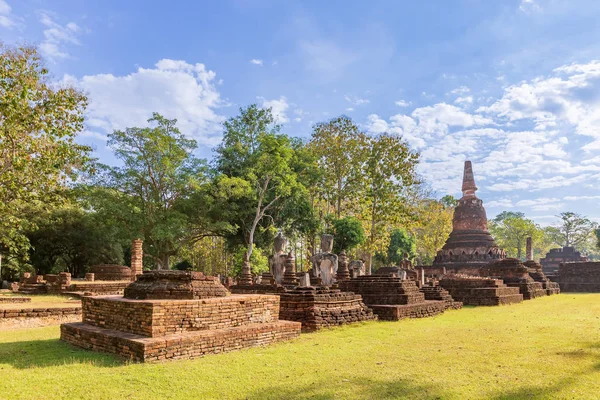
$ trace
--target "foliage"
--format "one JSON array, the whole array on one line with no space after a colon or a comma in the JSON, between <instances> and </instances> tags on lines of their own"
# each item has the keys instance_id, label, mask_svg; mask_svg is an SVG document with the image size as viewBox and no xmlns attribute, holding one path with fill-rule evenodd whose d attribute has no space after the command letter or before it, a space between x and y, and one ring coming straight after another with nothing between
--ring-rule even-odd
<instances>
[{"instance_id":1,"label":"foliage","mask_svg":"<svg viewBox=\"0 0 600 400\"><path fill-rule=\"evenodd\" d=\"M78 172L88 166L90 148L75 143L76 134L83 129L83 114L87 104L85 95L73 88L54 84L47 79L49 74L35 48L31 47L8 48L0 43L0 216L0 250L4 255L4 261L20 257L26 261L29 244L25 233L35 228L35 216L49 211L64 203L69 182L76 178Z\"/></svg>"},{"instance_id":2,"label":"foliage","mask_svg":"<svg viewBox=\"0 0 600 400\"><path fill-rule=\"evenodd\" d=\"M174 264L173 269L183 271L193 270L193 265L188 261L186 260L184 260Z\"/></svg>"},{"instance_id":3,"label":"foliage","mask_svg":"<svg viewBox=\"0 0 600 400\"><path fill-rule=\"evenodd\" d=\"M404 254L407 253L409 259L414 259L417 250L415 238L409 234L405 229L399 228L391 232L390 241L384 262L389 265L398 265L404 258Z\"/></svg>"},{"instance_id":4,"label":"foliage","mask_svg":"<svg viewBox=\"0 0 600 400\"><path fill-rule=\"evenodd\" d=\"M228 236L232 243L243 241L247 248L247 255L251 258L256 234L268 232L273 225L280 223L280 211L287 206L287 219L292 219L299 214L291 211L294 200L305 195L305 189L298 179L297 173L294 169L294 148L289 137L279 133L281 127L276 124L270 108L262 109L254 104L244 109L240 109L240 114L227 120L224 124L223 142L216 149L217 155L215 161L217 175L216 179L217 185L236 193L236 197L226 200L228 219L232 226L238 227L237 233Z\"/></svg>"},{"instance_id":5,"label":"foliage","mask_svg":"<svg viewBox=\"0 0 600 400\"><path fill-rule=\"evenodd\" d=\"M418 264L430 265L433 261L437 253L444 245L452 229L453 209L452 203L445 204L441 201L425 198L418 202L416 209L416 213L419 221L408 230L415 237L416 243L416 255Z\"/></svg>"},{"instance_id":6,"label":"foliage","mask_svg":"<svg viewBox=\"0 0 600 400\"><path fill-rule=\"evenodd\" d=\"M364 232L361 223L357 218L348 216L340 219L335 219L333 222L334 246L334 253L339 254L343 249L347 252L364 243L365 239Z\"/></svg>"},{"instance_id":7,"label":"foliage","mask_svg":"<svg viewBox=\"0 0 600 400\"><path fill-rule=\"evenodd\" d=\"M332 208L335 216L339 219L343 213L348 213L352 211L352 199L356 197L357 190L361 187L360 182L361 170L365 160L364 148L367 137L349 117L343 115L329 121L318 123L313 127L313 131L309 145L310 152L316 156L318 165L321 171L321 184L310 187L316 197L323 200L325 209L323 215L329 214Z\"/></svg>"},{"instance_id":8,"label":"foliage","mask_svg":"<svg viewBox=\"0 0 600 400\"><path fill-rule=\"evenodd\" d=\"M128 238L141 237L144 241L144 254L154 259L158 269L169 269L169 257L176 255L181 246L189 241L196 240L204 236L215 234L202 213L208 212L211 207L201 207L194 202L208 183L207 176L207 167L204 161L195 157L192 153L196 146L196 142L185 137L176 126L176 120L168 120L155 112L148 121L151 126L142 128L128 128L123 131L118 130L109 135L108 145L114 150L116 157L122 161L123 166L115 167L103 166L103 174L87 196L91 208L98 211L108 223L116 224L123 228L123 236Z\"/></svg>"},{"instance_id":9,"label":"foliage","mask_svg":"<svg viewBox=\"0 0 600 400\"><path fill-rule=\"evenodd\" d=\"M257 275L269 270L268 257L262 249L255 246L250 258L251 271L253 275ZM247 248L244 246L240 246L234 251L233 258L232 269L230 273L231 276L239 277L241 273L242 265L244 258L245 254L247 254Z\"/></svg>"},{"instance_id":10,"label":"foliage","mask_svg":"<svg viewBox=\"0 0 600 400\"><path fill-rule=\"evenodd\" d=\"M592 236L598 225L585 217L573 212L564 212L556 216L561 219L561 223L558 227L561 235L561 246L570 246L582 249L582 245L585 246Z\"/></svg>"},{"instance_id":11,"label":"foliage","mask_svg":"<svg viewBox=\"0 0 600 400\"><path fill-rule=\"evenodd\" d=\"M408 199L411 191L419 182L416 176L415 168L418 162L419 154L411 151L399 135L382 134L376 137L370 137L367 141L367 147L364 151L367 157L363 171L363 191L358 193L360 200L360 215L364 225L367 238L364 247L367 253L367 270L371 271L373 255L377 252L386 250L389 242L389 227L400 224L405 224L411 217L412 210L408 206Z\"/></svg>"},{"instance_id":12,"label":"foliage","mask_svg":"<svg viewBox=\"0 0 600 400\"><path fill-rule=\"evenodd\" d=\"M506 251L509 257L515 257L519 259L524 259L524 254L527 237L532 237L533 242L539 242L543 237L543 232L539 226L535 224L532 220L525 218L523 213L508 212L504 211L489 222L489 226L490 232L495 239L498 245Z\"/></svg>"},{"instance_id":13,"label":"foliage","mask_svg":"<svg viewBox=\"0 0 600 400\"><path fill-rule=\"evenodd\" d=\"M453 208L457 206L458 202L458 200L451 195L444 195L440 200L440 201L444 207L449 208Z\"/></svg>"},{"instance_id":14,"label":"foliage","mask_svg":"<svg viewBox=\"0 0 600 400\"><path fill-rule=\"evenodd\" d=\"M38 224L39 228L29 234L29 238L32 246L30 259L38 274L56 273L63 271L69 271L73 277L82 277L89 266L100 264L121 264L123 260L123 250L121 245L115 237L115 233L99 222L94 214L88 214L77 208L66 208L57 210L46 216Z\"/></svg>"}]
</instances>

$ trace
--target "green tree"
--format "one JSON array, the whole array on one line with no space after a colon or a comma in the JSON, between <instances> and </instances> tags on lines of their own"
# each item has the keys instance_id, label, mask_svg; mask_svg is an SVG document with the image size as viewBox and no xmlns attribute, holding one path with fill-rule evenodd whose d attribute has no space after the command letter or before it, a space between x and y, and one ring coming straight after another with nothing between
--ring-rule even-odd
<instances>
[{"instance_id":1,"label":"green tree","mask_svg":"<svg viewBox=\"0 0 600 400\"><path fill-rule=\"evenodd\" d=\"M196 158L192 153L196 146L196 142L185 137L176 126L176 120L168 120L155 112L148 121L151 126L142 128L128 128L123 131L118 130L109 135L108 145L114 150L116 157L122 161L123 166L115 167L103 166L103 173L87 198L90 202L90 207L103 215L107 223L118 224L124 231L123 235L130 239L140 235L144 240L144 253L154 260L157 269L168 269L170 257L176 255L179 249L191 240L197 240L205 235L213 235L210 224L199 222L199 215L194 215L195 224L192 225L189 213L194 209L190 204L196 194L208 185L206 161ZM195 212L204 212L207 207L198 207Z\"/></svg>"},{"instance_id":2,"label":"green tree","mask_svg":"<svg viewBox=\"0 0 600 400\"><path fill-rule=\"evenodd\" d=\"M339 219L335 219L333 222L334 246L334 252L338 254L343 250L347 252L364 243L365 239L364 232L360 221L354 217L349 216Z\"/></svg>"},{"instance_id":3,"label":"green tree","mask_svg":"<svg viewBox=\"0 0 600 400\"><path fill-rule=\"evenodd\" d=\"M88 165L90 148L76 143L75 138L82 129L87 100L84 94L73 88L63 85L57 85L47 79L49 74L35 48L31 47L10 48L0 44L0 216L0 250L4 255L4 261L21 257L26 261L29 244L25 233L34 229L35 214L51 211L65 202L69 185L76 177L78 172Z\"/></svg>"},{"instance_id":4,"label":"green tree","mask_svg":"<svg viewBox=\"0 0 600 400\"><path fill-rule=\"evenodd\" d=\"M329 121L319 123L314 126L309 148L312 154L316 155L319 168L322 172L322 180L320 185L315 185L311 189L324 199L326 209L323 214L330 214L330 207L332 207L336 218L340 219L343 211L352 211L343 209L344 201L351 204L351 199L355 196L356 190L360 185L361 170L365 160L365 155L364 151L366 136L350 118L342 115Z\"/></svg>"},{"instance_id":5,"label":"green tree","mask_svg":"<svg viewBox=\"0 0 600 400\"><path fill-rule=\"evenodd\" d=\"M454 206L449 203L445 204L441 201L429 198L425 198L418 201L416 209L417 219L416 223L411 226L410 233L415 237L417 250L416 250L418 261L426 265L431 264L437 253L443 246L449 235L452 230L452 223Z\"/></svg>"},{"instance_id":6,"label":"green tree","mask_svg":"<svg viewBox=\"0 0 600 400\"><path fill-rule=\"evenodd\" d=\"M242 108L239 115L231 118L225 122L223 140L216 150L217 155L215 161L218 185L236 193L235 197L230 198L228 213L231 224L238 227L236 238L242 238L247 250L247 257L251 260L256 233L267 231L280 221L280 212L292 200L306 195L306 189L298 180L298 174L294 168L295 154L291 138L280 133L280 127L275 122L270 108L262 109L254 104L246 108Z\"/></svg>"},{"instance_id":7,"label":"green tree","mask_svg":"<svg viewBox=\"0 0 600 400\"><path fill-rule=\"evenodd\" d=\"M385 263L397 265L404 259L404 253L408 254L409 259L413 259L416 254L416 242L413 236L409 235L407 231L401 228L393 230L390 236L390 242L387 251Z\"/></svg>"},{"instance_id":8,"label":"green tree","mask_svg":"<svg viewBox=\"0 0 600 400\"><path fill-rule=\"evenodd\" d=\"M523 213L508 212L504 211L491 221L490 220L489 228L492 235L496 240L499 246L505 250L509 256L523 259L522 255L525 249L526 241L527 237L532 237L534 242L540 241L543 237L543 231L531 220L525 218Z\"/></svg>"},{"instance_id":9,"label":"green tree","mask_svg":"<svg viewBox=\"0 0 600 400\"><path fill-rule=\"evenodd\" d=\"M123 249L119 240L115 237L115 233L99 222L94 214L86 213L77 208L69 207L54 211L40 222L37 229L28 235L32 246L30 259L37 273L42 274L65 271L69 272L75 277L82 277L88 266L107 263L116 263L121 264L123 260Z\"/></svg>"},{"instance_id":10,"label":"green tree","mask_svg":"<svg viewBox=\"0 0 600 400\"><path fill-rule=\"evenodd\" d=\"M440 201L445 207L450 208L454 208L458 204L458 200L451 195L444 195L440 200Z\"/></svg>"},{"instance_id":11,"label":"green tree","mask_svg":"<svg viewBox=\"0 0 600 400\"><path fill-rule=\"evenodd\" d=\"M583 249L594 233L594 231L597 227L597 224L585 217L573 212L563 212L557 216L561 221L558 227L561 235L561 246L572 246L583 250Z\"/></svg>"},{"instance_id":12,"label":"green tree","mask_svg":"<svg viewBox=\"0 0 600 400\"><path fill-rule=\"evenodd\" d=\"M411 217L411 208L407 206L411 189L415 188L419 182L416 176L415 168L418 162L419 154L411 151L406 143L400 136L385 134L367 140L368 145L364 152L367 158L363 170L363 191L357 193L360 200L360 216L364 225L367 238L364 245L367 255L367 271L371 271L373 255L377 252L386 250L389 242L390 227L401 224L405 224Z\"/></svg>"}]
</instances>

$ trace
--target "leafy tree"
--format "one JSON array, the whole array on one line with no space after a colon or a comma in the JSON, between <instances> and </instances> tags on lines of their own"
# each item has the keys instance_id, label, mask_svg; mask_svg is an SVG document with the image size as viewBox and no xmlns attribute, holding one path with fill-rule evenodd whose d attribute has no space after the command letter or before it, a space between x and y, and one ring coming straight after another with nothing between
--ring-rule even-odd
<instances>
[{"instance_id":1,"label":"leafy tree","mask_svg":"<svg viewBox=\"0 0 600 400\"><path fill-rule=\"evenodd\" d=\"M350 118L342 115L329 121L315 124L309 146L311 153L316 155L318 164L322 172L322 183L312 187L313 191L318 191L318 195L324 198L326 206L325 214L330 214L329 206L333 207L336 218L340 219L343 211L343 201L349 202L356 194L356 190L360 185L359 181L365 157L364 149L366 136Z\"/></svg>"},{"instance_id":2,"label":"leafy tree","mask_svg":"<svg viewBox=\"0 0 600 400\"><path fill-rule=\"evenodd\" d=\"M532 237L534 242L540 241L543 237L543 231L532 221L524 217L524 213L504 211L491 221L489 225L490 231L498 243L499 247L504 248L509 256L523 259L522 255L525 249L527 237Z\"/></svg>"},{"instance_id":3,"label":"leafy tree","mask_svg":"<svg viewBox=\"0 0 600 400\"><path fill-rule=\"evenodd\" d=\"M596 248L600 250L600 229L596 229L594 232L596 237Z\"/></svg>"},{"instance_id":4,"label":"leafy tree","mask_svg":"<svg viewBox=\"0 0 600 400\"><path fill-rule=\"evenodd\" d=\"M185 137L176 126L176 120L169 120L156 113L148 121L151 126L142 128L134 127L110 134L108 143L124 166L114 167L103 166L104 172L88 197L91 207L102 214L106 221L121 226L124 231L123 235L129 238L140 236L144 239L144 254L154 259L157 269L169 269L169 258L174 256L182 246L190 241L197 240L204 236L217 234L211 230L213 226L197 214L208 211L206 207L192 207L194 198L208 185L206 161L194 157L192 153L196 146L196 142ZM193 225L190 214L192 211L196 213Z\"/></svg>"},{"instance_id":5,"label":"leafy tree","mask_svg":"<svg viewBox=\"0 0 600 400\"><path fill-rule=\"evenodd\" d=\"M35 215L51 210L64 203L69 183L77 176L77 172L88 166L90 148L75 143L76 134L83 129L83 114L87 104L86 96L72 87L55 85L47 79L49 73L34 47L9 48L0 43L0 216L0 250L4 255L4 262L20 257L26 260L29 246L26 232L35 229Z\"/></svg>"},{"instance_id":6,"label":"leafy tree","mask_svg":"<svg viewBox=\"0 0 600 400\"><path fill-rule=\"evenodd\" d=\"M416 254L416 245L415 238L409 235L406 230L399 228L393 231L390 236L390 242L387 250L386 259L386 263L397 265L404 259L404 253L408 254L409 259L413 259Z\"/></svg>"},{"instance_id":7,"label":"leafy tree","mask_svg":"<svg viewBox=\"0 0 600 400\"><path fill-rule=\"evenodd\" d=\"M572 212L564 212L558 215L561 220L561 224L558 226L561 237L561 245L566 246L571 246L579 248L587 242L588 242L594 233L594 231L597 227L597 224L579 214Z\"/></svg>"},{"instance_id":8,"label":"leafy tree","mask_svg":"<svg viewBox=\"0 0 600 400\"><path fill-rule=\"evenodd\" d=\"M336 219L333 221L334 245L334 252L338 254L343 250L347 252L364 243L365 239L364 232L361 223L357 218L349 216L341 219Z\"/></svg>"},{"instance_id":9,"label":"leafy tree","mask_svg":"<svg viewBox=\"0 0 600 400\"><path fill-rule=\"evenodd\" d=\"M444 206L445 207L449 208L453 208L457 206L458 202L458 200L451 195L444 195L440 200L440 201Z\"/></svg>"},{"instance_id":10,"label":"leafy tree","mask_svg":"<svg viewBox=\"0 0 600 400\"><path fill-rule=\"evenodd\" d=\"M390 227L396 225L405 223L410 218L411 210L407 205L410 192L419 182L416 176L415 167L418 162L418 153L411 152L406 143L399 136L383 134L377 137L368 139L368 145L364 152L367 158L364 166L363 179L363 192L359 192L360 202L360 216L363 221L367 237L364 247L367 253L367 271L371 271L373 255L377 252L386 250L389 242Z\"/></svg>"},{"instance_id":11,"label":"leafy tree","mask_svg":"<svg viewBox=\"0 0 600 400\"><path fill-rule=\"evenodd\" d=\"M217 175L217 185L237 194L234 198L230 198L228 211L230 223L238 227L237 233L232 239L241 238L247 249L247 257L251 259L256 234L267 231L280 219L280 211L285 207L290 205L289 201L306 194L306 190L298 180L298 175L294 168L295 155L294 148L289 137L280 133L280 127L275 122L270 108L262 109L254 104L246 108L242 108L239 115L231 118L225 122L223 140L216 150L217 156L215 160Z\"/></svg>"},{"instance_id":12,"label":"leafy tree","mask_svg":"<svg viewBox=\"0 0 600 400\"><path fill-rule=\"evenodd\" d=\"M433 199L426 198L419 201L416 208L417 216L417 223L412 226L410 230L416 241L416 255L420 262L426 265L431 264L438 251L443 247L452 229L453 211L454 207Z\"/></svg>"},{"instance_id":13,"label":"leafy tree","mask_svg":"<svg viewBox=\"0 0 600 400\"><path fill-rule=\"evenodd\" d=\"M99 223L93 214L88 214L77 208L65 208L54 211L40 222L38 229L28 235L32 246L30 259L37 273L42 274L65 271L69 272L75 277L81 277L89 266L98 264L123 262L123 248L112 232Z\"/></svg>"}]
</instances>

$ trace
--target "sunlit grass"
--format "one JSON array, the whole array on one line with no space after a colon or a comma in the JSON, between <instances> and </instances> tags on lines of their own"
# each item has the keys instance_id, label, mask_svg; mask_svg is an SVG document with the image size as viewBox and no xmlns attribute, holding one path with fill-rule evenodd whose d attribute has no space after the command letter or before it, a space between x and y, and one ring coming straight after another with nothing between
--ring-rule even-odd
<instances>
[{"instance_id":1,"label":"sunlit grass","mask_svg":"<svg viewBox=\"0 0 600 400\"><path fill-rule=\"evenodd\" d=\"M257 348L186 361L167 362L162 364L125 364L113 357L77 349L59 341L58 326L0 332L0 398L65 399L78 398L99 399L270 398L275 399L298 398L370 398L440 398L444 399L575 398L597 399L600 392L600 294L562 294L533 300L515 306L469 308L426 319L395 322L372 322L303 335L297 340L265 348Z\"/></svg>"},{"instance_id":2,"label":"sunlit grass","mask_svg":"<svg viewBox=\"0 0 600 400\"><path fill-rule=\"evenodd\" d=\"M0 303L0 309L15 309L55 307L77 307L81 305L81 301L78 299L65 296L49 295L38 295L16 294L2 294L2 298L11 297L27 297L31 298L31 302L21 303Z\"/></svg>"}]
</instances>

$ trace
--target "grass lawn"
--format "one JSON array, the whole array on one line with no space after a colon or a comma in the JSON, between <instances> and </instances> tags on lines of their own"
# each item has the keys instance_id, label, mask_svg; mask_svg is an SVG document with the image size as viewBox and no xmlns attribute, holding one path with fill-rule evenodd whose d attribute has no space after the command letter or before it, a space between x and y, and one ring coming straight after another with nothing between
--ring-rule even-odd
<instances>
[{"instance_id":1,"label":"grass lawn","mask_svg":"<svg viewBox=\"0 0 600 400\"><path fill-rule=\"evenodd\" d=\"M265 348L257 348L186 361L177 361L160 364L125 364L110 356L79 350L59 341L59 326L18 330L0 331L0 398L15 399L228 399L262 398L283 399L304 398L331 399L365 398L518 399L577 398L600 399L600 294L562 294L528 301L514 306L469 308L448 312L439 317L395 322L372 322L303 335L297 340Z\"/></svg>"},{"instance_id":2,"label":"grass lawn","mask_svg":"<svg viewBox=\"0 0 600 400\"><path fill-rule=\"evenodd\" d=\"M31 298L31 301L26 303L0 303L0 309L16 309L39 308L64 307L81 307L81 300L64 296L50 295L38 295L16 294L3 294L0 296L4 298L9 297L27 297Z\"/></svg>"}]
</instances>

